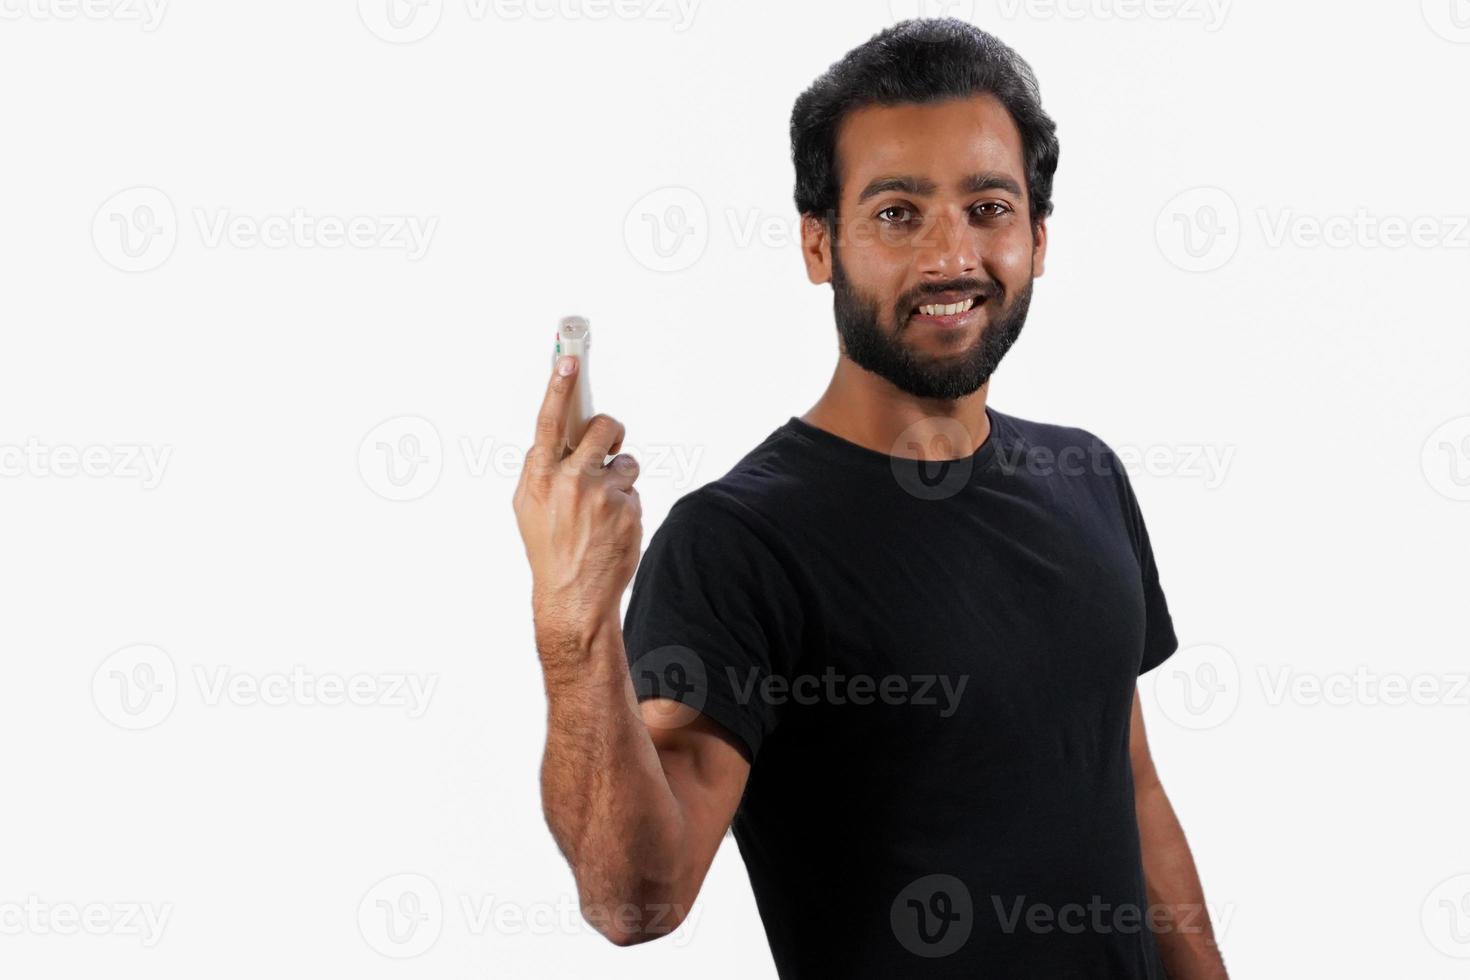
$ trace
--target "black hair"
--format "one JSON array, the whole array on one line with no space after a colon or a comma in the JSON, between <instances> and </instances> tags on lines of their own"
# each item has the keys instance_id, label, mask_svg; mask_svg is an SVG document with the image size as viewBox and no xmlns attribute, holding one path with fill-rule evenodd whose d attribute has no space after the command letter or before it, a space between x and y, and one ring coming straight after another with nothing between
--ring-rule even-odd
<instances>
[{"instance_id":1,"label":"black hair","mask_svg":"<svg viewBox=\"0 0 1470 980\"><path fill-rule=\"evenodd\" d=\"M796 174L794 199L799 214L821 217L834 228L839 197L836 144L839 125L847 113L863 106L935 102L992 93L1006 107L1021 135L1032 224L1052 214L1052 185L1060 151L1054 122L1041 107L1039 87L1031 67L1013 50L991 34L955 18L906 19L878 33L828 68L795 102L790 127L792 158Z\"/></svg>"}]
</instances>

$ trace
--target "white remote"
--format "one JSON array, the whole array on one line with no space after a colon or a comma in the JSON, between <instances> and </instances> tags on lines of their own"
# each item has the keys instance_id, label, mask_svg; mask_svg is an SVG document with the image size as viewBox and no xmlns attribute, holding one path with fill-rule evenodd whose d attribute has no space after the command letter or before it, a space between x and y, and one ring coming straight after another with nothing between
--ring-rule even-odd
<instances>
[{"instance_id":1,"label":"white remote","mask_svg":"<svg viewBox=\"0 0 1470 980\"><path fill-rule=\"evenodd\" d=\"M568 448L575 449L582 438L594 413L590 387L590 324L584 316L566 316L560 320L557 333L557 342L553 357L553 364L562 355L575 355L579 365L567 413L566 442Z\"/></svg>"}]
</instances>

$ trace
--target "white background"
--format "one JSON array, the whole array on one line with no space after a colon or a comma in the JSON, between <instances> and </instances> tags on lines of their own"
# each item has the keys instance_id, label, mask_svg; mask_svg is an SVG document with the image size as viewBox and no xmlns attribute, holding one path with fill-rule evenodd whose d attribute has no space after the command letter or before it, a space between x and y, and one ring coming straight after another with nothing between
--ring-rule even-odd
<instances>
[{"instance_id":1,"label":"white background","mask_svg":"<svg viewBox=\"0 0 1470 980\"><path fill-rule=\"evenodd\" d=\"M616 950L576 918L571 877L542 821L537 780L545 706L529 621L529 578L509 503L562 313L593 319L597 407L621 418L644 465L645 542L677 497L712 479L822 391L836 354L829 288L807 284L796 247L787 125L793 100L823 68L917 3L565 2L430 0L394 27L384 0L246 3L0 0L0 276L0 610L3 614L0 968L7 976L774 977L735 843L727 839L691 920L674 938ZM990 404L1007 413L1088 428L1130 458L1183 650L1143 683L1154 755L1189 835L1234 976L1461 977L1470 965L1465 559L1470 543L1470 237L1463 99L1470 86L1470 6L1463 0L1388 3L982 0L933 6L995 31L1033 64L1062 143L1049 257L1024 335L993 381ZM418 897L418 931L385 934L386 911ZM320 704L332 684L359 684L357 703ZM261 244L293 212L311 230ZM130 904L167 917L151 934Z\"/></svg>"}]
</instances>

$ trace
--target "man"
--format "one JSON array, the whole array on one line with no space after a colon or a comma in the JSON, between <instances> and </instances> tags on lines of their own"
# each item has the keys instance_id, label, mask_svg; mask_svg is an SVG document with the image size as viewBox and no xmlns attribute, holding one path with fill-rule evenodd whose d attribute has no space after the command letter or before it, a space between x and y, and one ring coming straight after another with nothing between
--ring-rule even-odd
<instances>
[{"instance_id":1,"label":"man","mask_svg":"<svg viewBox=\"0 0 1470 980\"><path fill-rule=\"evenodd\" d=\"M663 936L685 918L731 820L781 977L1224 978L1190 851L1148 755L1135 681L1178 647L1142 515L1126 474L1111 450L1086 430L1023 420L988 408L989 378L1024 326L1034 277L1042 275L1058 143L1028 65L998 40L961 21L904 21L851 52L797 100L791 126L804 259L811 282L832 284L841 355L827 391L806 414L779 427L722 478L681 498L650 542L620 628L620 596L639 564L640 508L620 423L601 415L569 457L560 450L574 361L551 379L515 508L533 571L536 635L550 707L542 790L548 824L576 874L584 916L619 946Z\"/></svg>"}]
</instances>

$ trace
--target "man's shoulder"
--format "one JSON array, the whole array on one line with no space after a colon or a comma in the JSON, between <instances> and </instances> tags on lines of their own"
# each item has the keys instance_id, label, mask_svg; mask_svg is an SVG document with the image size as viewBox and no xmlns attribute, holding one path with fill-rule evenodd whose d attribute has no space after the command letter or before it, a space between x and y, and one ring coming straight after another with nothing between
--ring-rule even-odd
<instances>
[{"instance_id":1,"label":"man's shoulder","mask_svg":"<svg viewBox=\"0 0 1470 980\"><path fill-rule=\"evenodd\" d=\"M1000 447L1003 465L1044 473L1060 470L1065 473L1116 479L1122 470L1122 463L1110 444L1090 430L1081 426L1028 419L991 409L1009 431L1009 436Z\"/></svg>"},{"instance_id":2,"label":"man's shoulder","mask_svg":"<svg viewBox=\"0 0 1470 980\"><path fill-rule=\"evenodd\" d=\"M992 413L1000 417L1021 440L1030 445L1059 449L1079 445L1088 445L1095 442L1107 446L1101 438L1088 429L1075 425L1029 419L1015 415L996 411L992 408Z\"/></svg>"},{"instance_id":3,"label":"man's shoulder","mask_svg":"<svg viewBox=\"0 0 1470 980\"><path fill-rule=\"evenodd\" d=\"M674 503L666 521L712 530L742 529L762 533L772 530L796 509L799 502L811 496L810 470L791 436L789 425L783 424L745 454L721 476L685 494Z\"/></svg>"}]
</instances>

